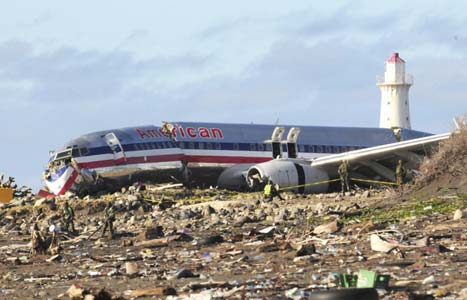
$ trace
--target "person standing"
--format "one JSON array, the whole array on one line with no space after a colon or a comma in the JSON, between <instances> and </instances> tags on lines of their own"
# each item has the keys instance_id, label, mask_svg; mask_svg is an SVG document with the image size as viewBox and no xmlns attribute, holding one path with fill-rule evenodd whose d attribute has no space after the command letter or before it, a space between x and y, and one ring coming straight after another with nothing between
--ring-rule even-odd
<instances>
[{"instance_id":1,"label":"person standing","mask_svg":"<svg viewBox=\"0 0 467 300\"><path fill-rule=\"evenodd\" d=\"M348 162L345 160L343 160L340 165L338 169L338 173L340 178L341 184L341 193L344 195L346 191L350 191L350 189L348 179Z\"/></svg>"},{"instance_id":2,"label":"person standing","mask_svg":"<svg viewBox=\"0 0 467 300\"><path fill-rule=\"evenodd\" d=\"M31 254L34 255L38 254L42 254L44 253L46 249L45 242L44 238L38 227L37 223L34 223L31 229Z\"/></svg>"},{"instance_id":3,"label":"person standing","mask_svg":"<svg viewBox=\"0 0 467 300\"><path fill-rule=\"evenodd\" d=\"M112 240L114 236L113 220L114 222L115 218L115 210L111 202L108 202L106 207L104 211L104 219L105 217L103 231L101 236L104 237L106 232L107 228L109 229L110 237Z\"/></svg>"},{"instance_id":4,"label":"person standing","mask_svg":"<svg viewBox=\"0 0 467 300\"><path fill-rule=\"evenodd\" d=\"M74 221L74 211L73 209L69 204L67 200L64 204L64 207L62 211L62 217L64 225L64 229L68 232L71 224L71 229L73 233L75 232Z\"/></svg>"},{"instance_id":5,"label":"person standing","mask_svg":"<svg viewBox=\"0 0 467 300\"><path fill-rule=\"evenodd\" d=\"M396 184L400 187L404 182L404 181L406 174L406 170L403 164L402 160L398 160L398 164L397 165L395 174L396 176Z\"/></svg>"}]
</instances>

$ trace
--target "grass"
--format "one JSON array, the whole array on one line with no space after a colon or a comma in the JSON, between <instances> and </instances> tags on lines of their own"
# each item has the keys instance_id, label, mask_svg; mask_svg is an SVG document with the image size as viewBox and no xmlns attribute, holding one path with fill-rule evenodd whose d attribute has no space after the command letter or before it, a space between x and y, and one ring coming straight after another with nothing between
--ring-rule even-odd
<instances>
[{"instance_id":1,"label":"grass","mask_svg":"<svg viewBox=\"0 0 467 300\"><path fill-rule=\"evenodd\" d=\"M374 221L380 223L391 223L414 217L425 216L429 216L437 214L448 214L453 212L458 209L463 209L467 207L467 194L460 194L455 198L444 199L444 198L436 197L426 201L421 201L414 199L411 203L403 205L398 205L391 208L368 208L364 209L361 215L346 218L344 217L341 221L344 223L348 223L354 221Z\"/></svg>"}]
</instances>

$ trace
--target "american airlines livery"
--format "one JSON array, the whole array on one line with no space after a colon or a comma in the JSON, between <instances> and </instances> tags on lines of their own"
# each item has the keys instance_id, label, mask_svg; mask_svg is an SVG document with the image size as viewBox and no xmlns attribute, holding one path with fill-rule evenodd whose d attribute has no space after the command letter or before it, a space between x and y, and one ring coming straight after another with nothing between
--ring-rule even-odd
<instances>
[{"instance_id":1,"label":"american airlines livery","mask_svg":"<svg viewBox=\"0 0 467 300\"><path fill-rule=\"evenodd\" d=\"M337 165L343 160L349 160L352 174L361 178L394 180L394 166L401 157L411 169L419 164L429 145L448 137L449 134L437 135L401 128L396 135L392 129L378 128L359 128L300 126L284 126L241 124L173 122L160 127L152 126L133 127L95 132L81 136L69 142L51 156L44 177L46 191L59 196L67 191L91 190L107 180L129 181L145 178L162 182L175 177L182 181L216 182L222 188L241 189L253 188L266 179L271 179L282 187L298 186L294 191L303 193L322 192L328 189L328 184L312 185L305 185L305 183L323 181L336 176ZM287 140L282 141L282 134L288 132Z\"/></svg>"},{"instance_id":2,"label":"american airlines livery","mask_svg":"<svg viewBox=\"0 0 467 300\"><path fill-rule=\"evenodd\" d=\"M220 187L235 189L259 189L264 181L270 179L281 187L300 193L325 192L329 186L329 180L337 176L338 165L344 160L348 161L350 174L354 179L395 181L394 169L398 160L403 160L408 169L416 169L426 154L440 141L449 137L450 133L437 135L411 130L409 111L408 91L414 81L411 75L405 73L405 61L394 52L385 64L385 75L376 82L381 90L380 128L358 128L303 126L177 122L164 122L162 126L141 126L95 132L78 137L51 154L47 169L43 174L45 189L40 191L40 195L61 195L68 191L81 192L91 192L109 183L115 186L115 182L130 182L144 177L156 182L161 182L175 178L184 182L196 181L216 184ZM288 137L282 138L286 132Z\"/></svg>"}]
</instances>

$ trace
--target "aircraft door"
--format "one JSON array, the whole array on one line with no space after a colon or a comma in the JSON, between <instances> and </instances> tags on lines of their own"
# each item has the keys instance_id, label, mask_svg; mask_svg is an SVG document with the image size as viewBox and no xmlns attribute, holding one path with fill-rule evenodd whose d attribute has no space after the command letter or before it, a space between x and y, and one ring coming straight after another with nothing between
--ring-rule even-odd
<instances>
[{"instance_id":1,"label":"aircraft door","mask_svg":"<svg viewBox=\"0 0 467 300\"><path fill-rule=\"evenodd\" d=\"M105 140L108 146L109 146L113 153L115 164L122 164L126 162L126 157L122 146L119 139L117 137L114 133L109 133L104 136Z\"/></svg>"}]
</instances>

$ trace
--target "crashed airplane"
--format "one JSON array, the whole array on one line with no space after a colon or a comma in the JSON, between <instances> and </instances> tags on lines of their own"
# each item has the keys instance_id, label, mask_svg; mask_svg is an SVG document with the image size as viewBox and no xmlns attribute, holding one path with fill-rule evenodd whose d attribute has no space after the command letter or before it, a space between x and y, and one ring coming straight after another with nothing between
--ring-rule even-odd
<instances>
[{"instance_id":1,"label":"crashed airplane","mask_svg":"<svg viewBox=\"0 0 467 300\"><path fill-rule=\"evenodd\" d=\"M338 166L342 160L348 160L350 176L363 182L395 180L394 170L398 160L403 160L408 169L416 169L424 157L439 141L448 138L450 134L435 135L410 129L408 91L413 79L405 73L405 63L396 52L386 61L385 79L377 82L382 91L380 124L381 128L359 128L304 126L176 122L166 122L161 126L141 126L95 132L78 137L52 153L43 176L45 187L39 194L46 195L61 195L67 192L93 192L109 184L132 182L144 178L157 183L175 179L185 182L213 183L223 188L246 190L258 190L268 178L280 186L301 193L314 193L328 191L330 180L336 178ZM284 132L288 136L283 140Z\"/></svg>"},{"instance_id":2,"label":"crashed airplane","mask_svg":"<svg viewBox=\"0 0 467 300\"><path fill-rule=\"evenodd\" d=\"M294 191L302 193L325 192L328 187L326 180L337 177L337 167L342 160L349 160L352 177L377 180L382 179L394 181L394 167L399 159L406 161L407 168L412 169L416 168L431 145L449 136L449 134L435 135L407 129L401 129L399 134L402 141L398 142L397 137L391 129L377 128L354 128L303 126L302 127L262 125L196 123L177 122L169 124L172 128L168 135L162 127L148 126L110 130L87 134L71 141L51 156L43 178L48 191L59 196L67 191L91 190L110 179L125 182L145 178L163 182L174 177L181 181L216 182L219 187L234 189L255 189L265 180L270 178L282 188L297 186ZM288 138L283 142L282 135L288 131ZM306 185L310 182L323 182L323 184Z\"/></svg>"}]
</instances>

